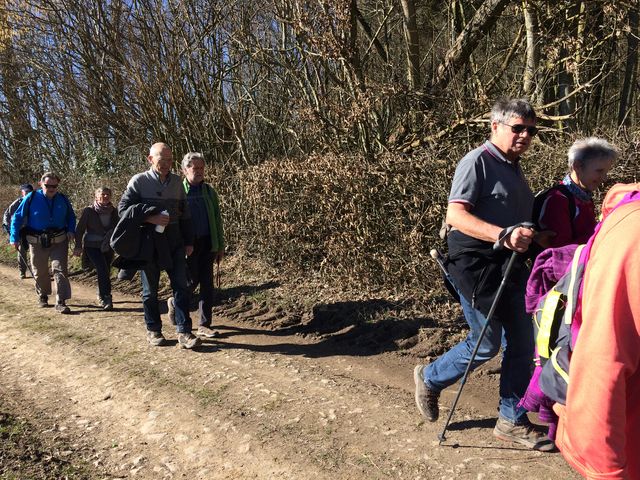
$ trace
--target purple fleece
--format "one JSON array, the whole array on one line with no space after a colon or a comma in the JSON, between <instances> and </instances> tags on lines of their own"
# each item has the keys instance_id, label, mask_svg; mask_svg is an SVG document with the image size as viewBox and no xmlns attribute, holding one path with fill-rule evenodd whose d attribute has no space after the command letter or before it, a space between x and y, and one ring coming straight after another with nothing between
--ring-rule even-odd
<instances>
[{"instance_id":1,"label":"purple fleece","mask_svg":"<svg viewBox=\"0 0 640 480\"><path fill-rule=\"evenodd\" d=\"M525 301L526 311L532 314L535 310L541 298L551 289L570 267L574 253L578 245L574 244L570 244L562 247L547 249L540 253L536 259L529 277L526 289Z\"/></svg>"}]
</instances>

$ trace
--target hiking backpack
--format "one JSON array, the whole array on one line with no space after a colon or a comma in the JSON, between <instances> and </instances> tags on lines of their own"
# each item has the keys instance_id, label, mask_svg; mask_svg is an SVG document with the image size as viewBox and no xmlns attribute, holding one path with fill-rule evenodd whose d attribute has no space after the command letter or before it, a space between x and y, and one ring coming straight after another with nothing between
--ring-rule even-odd
<instances>
[{"instance_id":1,"label":"hiking backpack","mask_svg":"<svg viewBox=\"0 0 640 480\"><path fill-rule=\"evenodd\" d=\"M532 213L532 222L535 224L536 230L540 231L544 229L540 226L540 218L544 204L548 196L554 191L558 191L569 200L569 218L571 221L572 236L575 236L574 226L573 221L576 215L576 205L574 196L565 184L556 184L537 193L534 198Z\"/></svg>"},{"instance_id":2,"label":"hiking backpack","mask_svg":"<svg viewBox=\"0 0 640 480\"><path fill-rule=\"evenodd\" d=\"M538 359L542 368L538 384L543 393L553 400L564 405L566 400L569 378L569 367L571 355L582 323L582 311L581 304L583 279L592 246L602 225L602 221L597 224L593 234L585 245L578 246L568 269L552 289L543 296L533 315L534 323L534 335ZM640 191L633 191L626 194L614 208L635 201L640 201Z\"/></svg>"},{"instance_id":3,"label":"hiking backpack","mask_svg":"<svg viewBox=\"0 0 640 480\"><path fill-rule=\"evenodd\" d=\"M588 254L590 247L590 242L587 246L582 244L576 249L570 267L551 290L542 299L533 315L535 339L538 358L542 370L539 381L540 389L550 398L557 402L565 404L569 377L569 364L571 352L580 322L574 323Z\"/></svg>"}]
</instances>

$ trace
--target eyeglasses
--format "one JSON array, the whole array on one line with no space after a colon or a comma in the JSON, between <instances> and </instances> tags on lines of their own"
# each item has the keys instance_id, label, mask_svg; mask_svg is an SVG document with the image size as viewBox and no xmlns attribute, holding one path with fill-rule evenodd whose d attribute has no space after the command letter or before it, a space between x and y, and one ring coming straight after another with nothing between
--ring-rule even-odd
<instances>
[{"instance_id":1,"label":"eyeglasses","mask_svg":"<svg viewBox=\"0 0 640 480\"><path fill-rule=\"evenodd\" d=\"M528 126L521 124L511 125L503 122L499 122L502 124L510 127L512 132L516 134L520 134L524 131L526 130L529 135L533 137L534 136L539 132L538 128L534 126Z\"/></svg>"},{"instance_id":2,"label":"eyeglasses","mask_svg":"<svg viewBox=\"0 0 640 480\"><path fill-rule=\"evenodd\" d=\"M43 186L48 189L56 189L58 188L58 184L44 184Z\"/></svg>"}]
</instances>

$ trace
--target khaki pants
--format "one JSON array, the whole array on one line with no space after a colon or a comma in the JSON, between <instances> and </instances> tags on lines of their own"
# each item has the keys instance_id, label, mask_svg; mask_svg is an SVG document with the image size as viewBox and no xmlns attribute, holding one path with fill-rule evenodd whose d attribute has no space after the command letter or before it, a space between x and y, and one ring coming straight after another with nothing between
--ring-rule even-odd
<instances>
[{"instance_id":1,"label":"khaki pants","mask_svg":"<svg viewBox=\"0 0 640 480\"><path fill-rule=\"evenodd\" d=\"M70 283L67 277L68 273L68 240L65 235L64 240L59 243L52 243L50 247L45 248L38 242L33 243L29 238L31 263L36 282L37 287L36 291L41 295L51 295L52 292L51 281L49 274L49 259L51 262L51 267L56 285L57 301L64 301L71 298L71 288Z\"/></svg>"}]
</instances>

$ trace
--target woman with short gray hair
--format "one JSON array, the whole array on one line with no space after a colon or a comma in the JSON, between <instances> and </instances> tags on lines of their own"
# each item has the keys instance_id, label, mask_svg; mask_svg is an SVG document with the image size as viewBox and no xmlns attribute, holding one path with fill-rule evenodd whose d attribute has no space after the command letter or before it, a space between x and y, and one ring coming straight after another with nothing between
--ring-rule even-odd
<instances>
[{"instance_id":1,"label":"woman with short gray hair","mask_svg":"<svg viewBox=\"0 0 640 480\"><path fill-rule=\"evenodd\" d=\"M537 220L538 226L544 230L551 230L557 234L550 239L549 247L557 247L577 243L585 243L592 234L597 223L594 204L592 198L593 192L602 184L618 155L616 149L604 139L595 137L576 140L568 152L568 166L570 170L559 185L549 190L541 206Z\"/></svg>"}]
</instances>

